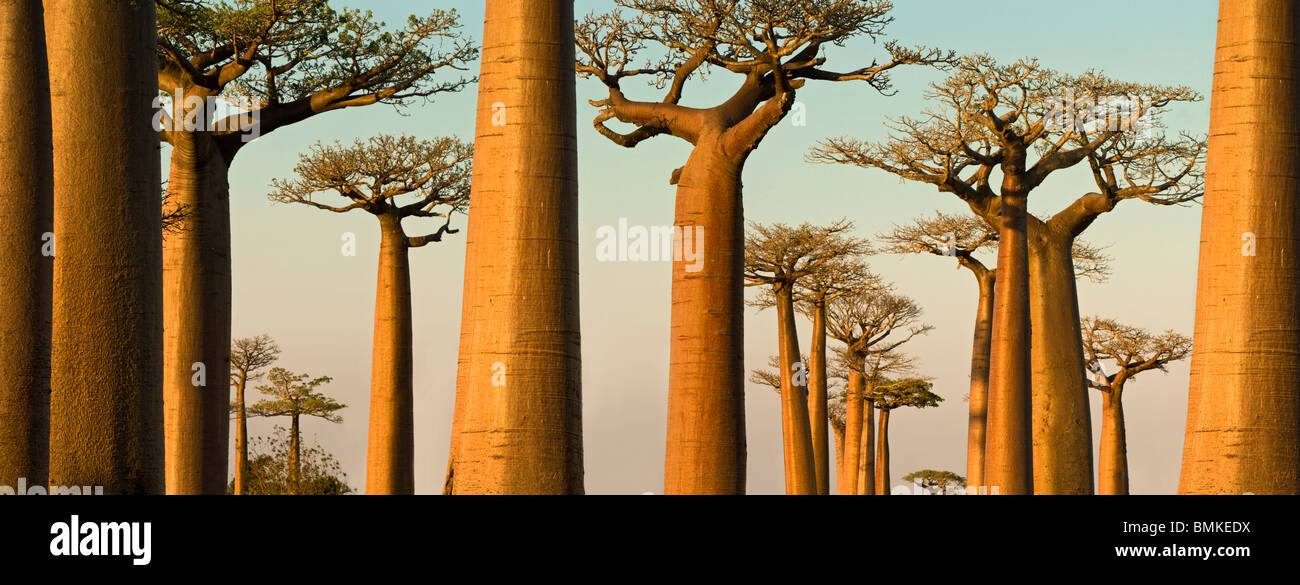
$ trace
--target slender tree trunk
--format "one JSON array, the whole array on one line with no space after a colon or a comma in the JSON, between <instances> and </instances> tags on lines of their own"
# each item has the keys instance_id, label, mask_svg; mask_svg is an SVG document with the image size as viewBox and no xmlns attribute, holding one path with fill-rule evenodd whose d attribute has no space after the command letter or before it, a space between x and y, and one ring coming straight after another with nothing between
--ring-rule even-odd
<instances>
[{"instance_id":1,"label":"slender tree trunk","mask_svg":"<svg viewBox=\"0 0 1300 585\"><path fill-rule=\"evenodd\" d=\"M377 283L370 405L369 439L367 452L366 493L372 495L405 495L414 493L413 371L410 268L408 240L396 215L380 216L382 237Z\"/></svg>"},{"instance_id":2,"label":"slender tree trunk","mask_svg":"<svg viewBox=\"0 0 1300 585\"><path fill-rule=\"evenodd\" d=\"M228 165L211 136L200 132L174 133L168 188L171 206L183 206L188 214L179 232L169 235L163 244L164 260L164 400L166 451L166 485L168 494L225 494L228 469L229 420L228 390L223 382L229 369L231 337L231 276Z\"/></svg>"},{"instance_id":3,"label":"slender tree trunk","mask_svg":"<svg viewBox=\"0 0 1300 585\"><path fill-rule=\"evenodd\" d=\"M1300 494L1300 301L1300 204L1300 145L1294 137L1300 129L1300 88L1297 84L1300 50L1296 37L1300 24L1300 7L1287 0L1236 0L1220 2L1219 23L1197 294L1197 307L1187 423L1179 491L1186 494Z\"/></svg>"},{"instance_id":4,"label":"slender tree trunk","mask_svg":"<svg viewBox=\"0 0 1300 585\"><path fill-rule=\"evenodd\" d=\"M865 388L865 378L863 374L850 367L847 393L844 453L845 458L844 467L846 478L845 485L846 495L860 495L860 472L862 457L864 432L863 428L864 418L864 408L866 404L862 398Z\"/></svg>"},{"instance_id":5,"label":"slender tree trunk","mask_svg":"<svg viewBox=\"0 0 1300 585\"><path fill-rule=\"evenodd\" d=\"M291 495L301 495L301 450L300 417L296 412L291 417L290 442L290 457L288 474L289 478L289 489Z\"/></svg>"},{"instance_id":6,"label":"slender tree trunk","mask_svg":"<svg viewBox=\"0 0 1300 585\"><path fill-rule=\"evenodd\" d=\"M578 264L576 117L576 90L573 80L573 2L561 0L487 0L476 135L476 155L471 202L456 412L445 494L579 494L583 492Z\"/></svg>"},{"instance_id":7,"label":"slender tree trunk","mask_svg":"<svg viewBox=\"0 0 1300 585\"><path fill-rule=\"evenodd\" d=\"M969 410L967 468L967 486L976 488L971 493L978 493L979 486L984 486L984 475L989 359L994 303L995 271L987 270L976 273L979 290L979 297L972 353Z\"/></svg>"},{"instance_id":8,"label":"slender tree trunk","mask_svg":"<svg viewBox=\"0 0 1300 585\"><path fill-rule=\"evenodd\" d=\"M862 428L861 451L857 494L862 495L875 495L876 443L876 410L873 402L864 400L864 415L865 423Z\"/></svg>"},{"instance_id":9,"label":"slender tree trunk","mask_svg":"<svg viewBox=\"0 0 1300 585\"><path fill-rule=\"evenodd\" d=\"M1122 401L1122 391L1117 389L1103 394L1103 408L1099 463L1099 492L1103 495L1125 495L1129 494L1128 469L1126 447L1126 433Z\"/></svg>"},{"instance_id":10,"label":"slender tree trunk","mask_svg":"<svg viewBox=\"0 0 1300 585\"><path fill-rule=\"evenodd\" d=\"M775 292L778 321L779 352L782 407L783 446L785 465L786 490L788 495L814 495L818 494L808 409L808 371L800 370L803 384L796 383L796 368L800 360L792 293L788 285L782 285Z\"/></svg>"},{"instance_id":11,"label":"slender tree trunk","mask_svg":"<svg viewBox=\"0 0 1300 585\"><path fill-rule=\"evenodd\" d=\"M998 277L996 285L988 403L985 480L990 486L990 494L995 487L1003 495L1033 494L1033 460L1032 437L1031 376L1028 249L1026 236L1027 192L1022 182L1024 152L1006 154L1010 162L1003 164L1002 214L999 235Z\"/></svg>"},{"instance_id":12,"label":"slender tree trunk","mask_svg":"<svg viewBox=\"0 0 1300 585\"><path fill-rule=\"evenodd\" d=\"M1035 494L1085 495L1093 493L1093 470L1091 416L1083 355L1075 272L1072 253L1074 239L1070 233L1059 233L1035 218L1028 221L1032 373L1033 451L1033 488Z\"/></svg>"},{"instance_id":13,"label":"slender tree trunk","mask_svg":"<svg viewBox=\"0 0 1300 585\"><path fill-rule=\"evenodd\" d=\"M236 423L237 427L236 440L236 460L234 486L234 495L246 495L248 490L248 453L247 416L245 402L245 391L247 384L247 372L243 372L236 386Z\"/></svg>"},{"instance_id":14,"label":"slender tree trunk","mask_svg":"<svg viewBox=\"0 0 1300 585\"><path fill-rule=\"evenodd\" d=\"M878 431L878 438L876 446L875 471L875 494L880 495L890 495L890 483L888 426L891 410L881 409L879 414Z\"/></svg>"},{"instance_id":15,"label":"slender tree trunk","mask_svg":"<svg viewBox=\"0 0 1300 585\"><path fill-rule=\"evenodd\" d=\"M817 485L817 494L822 495L830 495L829 476L829 456L828 429L830 425L827 410L827 399L826 341L827 343L825 304L819 303L814 306L813 327L810 354L810 371L808 405L809 418L811 429L811 438Z\"/></svg>"},{"instance_id":16,"label":"slender tree trunk","mask_svg":"<svg viewBox=\"0 0 1300 585\"><path fill-rule=\"evenodd\" d=\"M848 495L848 479L845 474L845 463L846 457L844 451L846 438L844 429L837 426L831 426L834 433L835 449L836 477L836 495Z\"/></svg>"},{"instance_id":17,"label":"slender tree trunk","mask_svg":"<svg viewBox=\"0 0 1300 585\"><path fill-rule=\"evenodd\" d=\"M683 230L683 245L700 253L696 272L688 271L686 262L674 262L673 273L669 388L664 491L669 494L744 494L746 453L743 382L743 227L741 167L724 156L717 142L707 141L697 145L679 176L674 224Z\"/></svg>"},{"instance_id":18,"label":"slender tree trunk","mask_svg":"<svg viewBox=\"0 0 1300 585\"><path fill-rule=\"evenodd\" d=\"M54 159L54 232L58 238L53 280L50 453L50 484L102 486L107 494L157 494L163 492L161 235L158 138L151 126L153 98L157 95L156 35L153 0L107 3L85 0L45 0L45 28L50 66Z\"/></svg>"},{"instance_id":19,"label":"slender tree trunk","mask_svg":"<svg viewBox=\"0 0 1300 585\"><path fill-rule=\"evenodd\" d=\"M0 118L0 251L0 280L5 290L0 296L0 406L0 485L17 486L21 477L30 485L47 485L49 465L50 369L51 309L53 258L42 251L48 245L53 252L53 173L49 73L46 56L42 5L40 0L0 0L0 101L7 111Z\"/></svg>"}]
</instances>

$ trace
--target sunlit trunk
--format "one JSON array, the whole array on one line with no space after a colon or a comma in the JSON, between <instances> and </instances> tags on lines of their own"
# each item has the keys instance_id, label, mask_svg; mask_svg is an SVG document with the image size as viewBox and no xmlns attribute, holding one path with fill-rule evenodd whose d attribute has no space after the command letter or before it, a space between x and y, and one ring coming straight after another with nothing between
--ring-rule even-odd
<instances>
[{"instance_id":1,"label":"sunlit trunk","mask_svg":"<svg viewBox=\"0 0 1300 585\"><path fill-rule=\"evenodd\" d=\"M844 467L846 495L856 495L860 493L860 473L863 447L864 427L864 408L866 404L862 398L865 387L865 378L862 373L850 367L846 401L846 418L844 448Z\"/></svg>"},{"instance_id":2,"label":"sunlit trunk","mask_svg":"<svg viewBox=\"0 0 1300 585\"><path fill-rule=\"evenodd\" d=\"M971 367L967 456L967 485L976 487L984 485L984 475L989 358L994 298L995 276L996 272L987 270L976 274L979 288L979 300L974 333Z\"/></svg>"},{"instance_id":3,"label":"sunlit trunk","mask_svg":"<svg viewBox=\"0 0 1300 585\"><path fill-rule=\"evenodd\" d=\"M52 102L56 254L53 275L50 448L50 484L103 486L105 494L157 494L163 492L162 389L162 266L158 138L151 126L152 102L157 93L156 33L153 0L107 3L88 0L47 0L44 4ZM227 398L226 371L216 371L223 402Z\"/></svg>"},{"instance_id":4,"label":"sunlit trunk","mask_svg":"<svg viewBox=\"0 0 1300 585\"><path fill-rule=\"evenodd\" d=\"M378 273L372 358L369 433L366 463L366 495L405 495L414 493L413 371L410 268L408 240L396 215L380 216L382 236Z\"/></svg>"},{"instance_id":5,"label":"sunlit trunk","mask_svg":"<svg viewBox=\"0 0 1300 585\"><path fill-rule=\"evenodd\" d=\"M445 492L456 494L578 494L583 492L578 265L576 122L572 2L557 0L487 0L476 128L476 152L467 242L460 363L452 442Z\"/></svg>"},{"instance_id":6,"label":"sunlit trunk","mask_svg":"<svg viewBox=\"0 0 1300 585\"><path fill-rule=\"evenodd\" d=\"M1300 189L1300 88L1297 84L1300 50L1295 38L1300 27L1300 7L1288 0L1225 0L1220 3L1218 36L1198 278L1195 340L1191 369L1188 410L1179 492L1187 494L1300 494L1300 307L1300 205L1296 205Z\"/></svg>"},{"instance_id":7,"label":"sunlit trunk","mask_svg":"<svg viewBox=\"0 0 1300 585\"><path fill-rule=\"evenodd\" d=\"M786 493L790 495L816 495L817 485L809 424L807 388L808 372L801 367L793 303L792 292L788 286L780 286L775 293L778 324L780 379L781 383L783 444L785 468Z\"/></svg>"},{"instance_id":8,"label":"sunlit trunk","mask_svg":"<svg viewBox=\"0 0 1300 585\"><path fill-rule=\"evenodd\" d=\"M1125 495L1129 494L1128 469L1126 450L1126 434L1121 391L1113 390L1103 394L1102 423L1099 453L1099 493L1103 495Z\"/></svg>"},{"instance_id":9,"label":"sunlit trunk","mask_svg":"<svg viewBox=\"0 0 1300 585\"><path fill-rule=\"evenodd\" d=\"M881 409L879 413L878 430L878 437L876 445L875 470L875 494L880 495L890 495L889 445L888 436L888 427L891 410Z\"/></svg>"},{"instance_id":10,"label":"sunlit trunk","mask_svg":"<svg viewBox=\"0 0 1300 585\"><path fill-rule=\"evenodd\" d=\"M845 475L845 430L838 426L833 426L835 446L836 482L836 495L847 495L848 478Z\"/></svg>"},{"instance_id":11,"label":"sunlit trunk","mask_svg":"<svg viewBox=\"0 0 1300 585\"><path fill-rule=\"evenodd\" d=\"M0 118L0 282L4 288L0 299L0 485L17 486L19 477L31 485L48 485L49 455L51 305L53 258L42 252L47 244L52 252L53 215L51 122L49 77L46 56L42 5L40 0L11 0L0 2L0 100L6 110Z\"/></svg>"},{"instance_id":12,"label":"sunlit trunk","mask_svg":"<svg viewBox=\"0 0 1300 585\"><path fill-rule=\"evenodd\" d=\"M819 304L814 307L811 347L809 352L810 370L808 401L808 410L811 429L811 438L817 485L817 493L821 495L829 495L829 456L827 399L826 344L827 340L826 323L826 310L824 304Z\"/></svg>"}]
</instances>

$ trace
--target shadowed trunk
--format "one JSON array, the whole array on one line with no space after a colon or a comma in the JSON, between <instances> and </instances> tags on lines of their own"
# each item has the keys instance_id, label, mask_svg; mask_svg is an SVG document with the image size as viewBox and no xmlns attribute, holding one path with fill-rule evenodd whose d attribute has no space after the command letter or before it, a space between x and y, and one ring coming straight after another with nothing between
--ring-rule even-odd
<instances>
[{"instance_id":1,"label":"shadowed trunk","mask_svg":"<svg viewBox=\"0 0 1300 585\"><path fill-rule=\"evenodd\" d=\"M517 1L487 0L476 128L476 150L468 232L461 345L452 444L444 493L459 494L579 494L584 492L581 421L581 379L578 289L576 114L573 2L559 0Z\"/></svg>"},{"instance_id":2,"label":"shadowed trunk","mask_svg":"<svg viewBox=\"0 0 1300 585\"><path fill-rule=\"evenodd\" d=\"M1186 429L1179 492L1186 494L1300 494L1300 293L1300 204L1300 146L1294 137L1300 129L1300 88L1297 84L1300 50L1295 38L1300 27L1300 6L1285 0L1236 0L1220 2L1218 35L1197 292L1197 310Z\"/></svg>"},{"instance_id":3,"label":"shadowed trunk","mask_svg":"<svg viewBox=\"0 0 1300 585\"><path fill-rule=\"evenodd\" d=\"M1129 494L1128 469L1126 450L1126 434L1122 401L1122 389L1117 388L1103 394L1102 422L1099 461L1099 494L1104 495L1125 495Z\"/></svg>"},{"instance_id":4,"label":"shadowed trunk","mask_svg":"<svg viewBox=\"0 0 1300 585\"><path fill-rule=\"evenodd\" d=\"M665 494L744 494L745 486L746 449L743 383L743 214L741 196L741 167L722 155L719 143L701 143L695 147L679 177L674 225L683 229L683 246L701 252L699 271L687 271L685 262L674 261L673 272L669 388L665 469Z\"/></svg>"},{"instance_id":5,"label":"shadowed trunk","mask_svg":"<svg viewBox=\"0 0 1300 585\"><path fill-rule=\"evenodd\" d=\"M228 163L209 134L190 132L174 133L168 187L171 206L182 206L189 211L180 231L169 235L163 244L164 354L164 408L166 452L166 486L168 494L225 494L228 468L229 423L228 390L221 382L229 370L231 334L231 277ZM211 383L195 380L200 368Z\"/></svg>"},{"instance_id":6,"label":"shadowed trunk","mask_svg":"<svg viewBox=\"0 0 1300 585\"><path fill-rule=\"evenodd\" d=\"M54 164L54 231L58 239L53 279L50 458L50 484L103 486L105 494L159 494L164 490L162 426L162 267L158 137L151 127L152 101L157 94L156 32L153 0L104 4L77 0L47 0L44 5L52 101Z\"/></svg>"},{"instance_id":7,"label":"shadowed trunk","mask_svg":"<svg viewBox=\"0 0 1300 585\"><path fill-rule=\"evenodd\" d=\"M798 370L804 384L795 384L796 368L800 358L793 304L792 292L788 285L782 285L775 292L778 321L779 354L782 406L783 447L785 466L786 493L790 495L817 495L817 484L809 424L807 386L808 371Z\"/></svg>"},{"instance_id":8,"label":"shadowed trunk","mask_svg":"<svg viewBox=\"0 0 1300 585\"><path fill-rule=\"evenodd\" d=\"M51 305L53 258L43 253L53 229L52 155L49 75L45 50L43 12L40 0L6 0L0 3L0 101L7 110L0 118L0 251L0 280L5 290L0 296L0 404L0 485L17 486L19 478L26 478L28 485L48 485L49 454Z\"/></svg>"},{"instance_id":9,"label":"shadowed trunk","mask_svg":"<svg viewBox=\"0 0 1300 585\"><path fill-rule=\"evenodd\" d=\"M247 384L247 372L236 385L236 437L235 441L236 459L234 478L234 495L246 495L248 488L248 473L249 469L248 460L247 413L246 414L245 392Z\"/></svg>"},{"instance_id":10,"label":"shadowed trunk","mask_svg":"<svg viewBox=\"0 0 1300 585\"><path fill-rule=\"evenodd\" d=\"M860 473L862 458L864 430L864 408L866 404L862 398L865 388L865 376L861 373L850 367L847 394L844 451L845 460L844 467L846 478L845 485L846 495L860 495Z\"/></svg>"},{"instance_id":11,"label":"shadowed trunk","mask_svg":"<svg viewBox=\"0 0 1300 585\"><path fill-rule=\"evenodd\" d=\"M822 495L829 495L829 455L828 432L829 422L827 410L826 327L826 310L824 304L819 303L814 308L812 338L809 356L810 362L810 372L808 402L809 419L811 428L811 438L817 485L817 494Z\"/></svg>"},{"instance_id":12,"label":"shadowed trunk","mask_svg":"<svg viewBox=\"0 0 1300 585\"><path fill-rule=\"evenodd\" d=\"M967 485L977 488L974 493L978 493L978 487L985 485L984 476L989 356L992 331L992 319L994 304L995 271L985 269L976 273L979 290L979 300L976 319L971 363L967 461Z\"/></svg>"},{"instance_id":13,"label":"shadowed trunk","mask_svg":"<svg viewBox=\"0 0 1300 585\"><path fill-rule=\"evenodd\" d=\"M862 428L861 450L859 464L859 473L857 489L857 495L875 495L876 443L876 410L872 401L864 401L863 415L865 422Z\"/></svg>"},{"instance_id":14,"label":"shadowed trunk","mask_svg":"<svg viewBox=\"0 0 1300 585\"><path fill-rule=\"evenodd\" d=\"M879 414L878 431L878 438L876 446L875 469L875 494L880 495L890 495L890 487L888 426L891 410L882 409Z\"/></svg>"},{"instance_id":15,"label":"shadowed trunk","mask_svg":"<svg viewBox=\"0 0 1300 585\"><path fill-rule=\"evenodd\" d=\"M301 457L300 418L296 412L291 418L289 465L288 475L290 495L299 495L301 492Z\"/></svg>"},{"instance_id":16,"label":"shadowed trunk","mask_svg":"<svg viewBox=\"0 0 1300 585\"><path fill-rule=\"evenodd\" d=\"M413 372L410 268L408 240L396 215L382 215L380 219L382 236L377 285L372 364L369 434L366 464L366 495L405 495L414 493Z\"/></svg>"},{"instance_id":17,"label":"shadowed trunk","mask_svg":"<svg viewBox=\"0 0 1300 585\"><path fill-rule=\"evenodd\" d=\"M836 481L836 495L847 495L848 478L845 475L845 430L837 426L833 426L835 445Z\"/></svg>"}]
</instances>

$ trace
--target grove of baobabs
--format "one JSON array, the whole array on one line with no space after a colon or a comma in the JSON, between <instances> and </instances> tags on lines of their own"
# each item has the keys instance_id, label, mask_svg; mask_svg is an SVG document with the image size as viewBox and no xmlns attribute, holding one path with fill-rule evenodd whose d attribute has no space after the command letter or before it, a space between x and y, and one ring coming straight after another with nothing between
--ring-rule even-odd
<instances>
[{"instance_id":1,"label":"grove of baobabs","mask_svg":"<svg viewBox=\"0 0 1300 585\"><path fill-rule=\"evenodd\" d=\"M0 0L0 373L0 494L741 494L888 495L901 487L951 495L1300 494L1300 27L1300 5L1290 0L1229 0L1181 3L1205 35L1154 26L1178 67L1133 63L1139 53L1094 28L1020 34L1020 16L990 20L940 0L392 0Z\"/></svg>"}]
</instances>

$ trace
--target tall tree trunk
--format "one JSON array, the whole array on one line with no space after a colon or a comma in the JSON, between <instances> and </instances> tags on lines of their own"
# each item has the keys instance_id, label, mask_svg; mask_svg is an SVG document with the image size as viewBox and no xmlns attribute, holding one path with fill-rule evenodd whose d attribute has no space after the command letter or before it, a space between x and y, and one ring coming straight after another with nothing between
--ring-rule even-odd
<instances>
[{"instance_id":1,"label":"tall tree trunk","mask_svg":"<svg viewBox=\"0 0 1300 585\"><path fill-rule=\"evenodd\" d=\"M876 443L876 409L873 401L864 401L864 415L865 423L862 429L861 451L859 467L858 495L875 495Z\"/></svg>"},{"instance_id":2,"label":"tall tree trunk","mask_svg":"<svg viewBox=\"0 0 1300 585\"><path fill-rule=\"evenodd\" d=\"M245 398L245 391L247 384L247 373L244 372L236 387L236 458L234 488L234 495L246 495L248 490L248 453L247 416Z\"/></svg>"},{"instance_id":3,"label":"tall tree trunk","mask_svg":"<svg viewBox=\"0 0 1300 585\"><path fill-rule=\"evenodd\" d=\"M814 306L813 327L810 351L810 372L808 402L809 419L811 428L811 438L817 485L817 494L822 495L830 495L829 476L829 453L828 434L829 420L827 410L827 385L826 352L827 335L826 328L826 311L824 303L819 303Z\"/></svg>"},{"instance_id":4,"label":"tall tree trunk","mask_svg":"<svg viewBox=\"0 0 1300 585\"><path fill-rule=\"evenodd\" d=\"M1033 489L1035 494L1085 495L1093 493L1093 470L1091 416L1083 355L1075 272L1072 253L1074 239L1071 234L1058 232L1035 218L1028 221L1032 371Z\"/></svg>"},{"instance_id":5,"label":"tall tree trunk","mask_svg":"<svg viewBox=\"0 0 1300 585\"><path fill-rule=\"evenodd\" d=\"M5 290L0 296L0 405L0 485L17 486L21 477L31 485L47 486L49 463L50 353L53 258L43 253L53 232L52 152L49 72L46 58L42 2L38 0L0 0L0 99L7 111L0 118L0 251L0 280Z\"/></svg>"},{"instance_id":6,"label":"tall tree trunk","mask_svg":"<svg viewBox=\"0 0 1300 585\"><path fill-rule=\"evenodd\" d=\"M469 220L460 366L446 494L579 494L584 492L581 421L581 365L579 319L576 125L576 90L573 78L573 2L561 0L487 0L476 134L476 157Z\"/></svg>"},{"instance_id":7,"label":"tall tree trunk","mask_svg":"<svg viewBox=\"0 0 1300 585\"><path fill-rule=\"evenodd\" d=\"M180 231L169 235L163 244L164 352L164 400L166 451L166 486L168 494L225 494L228 469L229 421L228 389L224 381L229 370L231 335L231 277L228 163L209 134L198 132L176 132L174 136L168 185L169 205L185 207L187 214ZM207 380L198 380L200 369Z\"/></svg>"},{"instance_id":8,"label":"tall tree trunk","mask_svg":"<svg viewBox=\"0 0 1300 585\"><path fill-rule=\"evenodd\" d=\"M687 271L687 263L674 260L673 270L669 389L665 467L665 492L669 494L744 494L745 488L746 449L743 383L743 223L741 167L728 159L716 142L701 142L693 151L679 177L674 224L682 229L684 242L700 252L698 271Z\"/></svg>"},{"instance_id":9,"label":"tall tree trunk","mask_svg":"<svg viewBox=\"0 0 1300 585\"><path fill-rule=\"evenodd\" d=\"M1197 294L1197 307L1187 423L1179 491L1186 494L1300 494L1300 293L1300 204L1300 146L1294 136L1300 129L1300 88L1297 84L1300 50L1296 37L1300 24L1300 7L1288 0L1236 0L1220 2L1219 22Z\"/></svg>"},{"instance_id":10,"label":"tall tree trunk","mask_svg":"<svg viewBox=\"0 0 1300 585\"><path fill-rule=\"evenodd\" d=\"M860 495L860 473L862 458L864 431L864 409L866 405L863 399L865 388L865 378L863 374L850 367L847 394L844 452L845 458L844 468L846 476L845 488L848 495Z\"/></svg>"},{"instance_id":11,"label":"tall tree trunk","mask_svg":"<svg viewBox=\"0 0 1300 585\"><path fill-rule=\"evenodd\" d=\"M372 495L405 495L414 493L413 373L412 334L412 307L408 240L396 215L384 215L380 217L382 235L376 300L366 477L366 493Z\"/></svg>"},{"instance_id":12,"label":"tall tree trunk","mask_svg":"<svg viewBox=\"0 0 1300 585\"><path fill-rule=\"evenodd\" d=\"M300 416L295 412L291 417L289 467L288 473L289 483L289 490L291 495L297 495L301 494L301 447Z\"/></svg>"},{"instance_id":13,"label":"tall tree trunk","mask_svg":"<svg viewBox=\"0 0 1300 585\"><path fill-rule=\"evenodd\" d=\"M782 285L775 292L778 321L779 353L782 407L783 446L785 466L786 493L790 495L817 495L817 485L808 410L808 371L800 369L802 380L796 380L796 368L800 360L792 293L788 285Z\"/></svg>"},{"instance_id":14,"label":"tall tree trunk","mask_svg":"<svg viewBox=\"0 0 1300 585\"><path fill-rule=\"evenodd\" d=\"M848 495L848 479L845 474L845 463L846 457L844 451L846 438L844 429L837 426L833 426L835 446L836 480L836 495Z\"/></svg>"},{"instance_id":15,"label":"tall tree trunk","mask_svg":"<svg viewBox=\"0 0 1300 585\"><path fill-rule=\"evenodd\" d=\"M996 285L988 404L985 482L1005 495L1033 494L1033 463L1031 406L1029 280L1027 240L1026 236L1027 192L1022 180L1024 151L1005 155L1009 161L1003 164L1002 214L999 232L998 276Z\"/></svg>"},{"instance_id":16,"label":"tall tree trunk","mask_svg":"<svg viewBox=\"0 0 1300 585\"><path fill-rule=\"evenodd\" d=\"M160 168L157 135L151 127L152 102L157 93L155 8L153 0L107 3L89 0L45 0L45 28L50 66L54 158L54 232L58 239L53 279L50 459L50 484L102 486L108 494L155 494L163 492L161 270Z\"/></svg>"},{"instance_id":17,"label":"tall tree trunk","mask_svg":"<svg viewBox=\"0 0 1300 585\"><path fill-rule=\"evenodd\" d=\"M880 495L890 495L890 483L888 426L891 410L881 408L878 423L878 437L876 446L875 471L875 494Z\"/></svg>"},{"instance_id":18,"label":"tall tree trunk","mask_svg":"<svg viewBox=\"0 0 1300 585\"><path fill-rule=\"evenodd\" d=\"M1126 433L1122 401L1122 390L1116 389L1103 394L1102 423L1099 462L1099 493L1103 495L1125 495L1129 494L1128 469L1126 450Z\"/></svg>"},{"instance_id":19,"label":"tall tree trunk","mask_svg":"<svg viewBox=\"0 0 1300 585\"><path fill-rule=\"evenodd\" d=\"M975 488L971 493L978 493L979 486L984 486L984 475L989 359L994 303L995 271L987 270L976 273L979 290L979 300L975 325L971 365L969 407L967 468L967 485Z\"/></svg>"}]
</instances>

